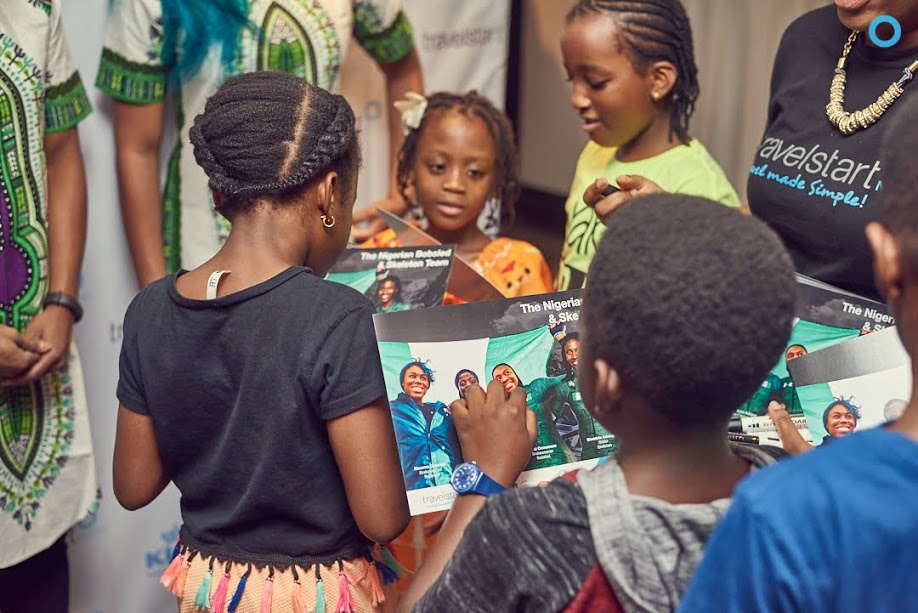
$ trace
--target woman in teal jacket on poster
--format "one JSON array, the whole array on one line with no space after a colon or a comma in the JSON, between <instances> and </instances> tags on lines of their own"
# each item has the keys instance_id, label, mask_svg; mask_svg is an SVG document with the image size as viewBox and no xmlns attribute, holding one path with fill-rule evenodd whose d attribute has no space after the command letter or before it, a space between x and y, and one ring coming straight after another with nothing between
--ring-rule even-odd
<instances>
[{"instance_id":1,"label":"woman in teal jacket on poster","mask_svg":"<svg viewBox=\"0 0 918 613\"><path fill-rule=\"evenodd\" d=\"M398 444L400 457L407 491L448 484L454 467L459 460L458 439L447 405L440 401L424 403L423 399L434 380L434 372L421 360L414 360L403 367L400 376L402 391L395 399L389 400Z\"/></svg>"}]
</instances>

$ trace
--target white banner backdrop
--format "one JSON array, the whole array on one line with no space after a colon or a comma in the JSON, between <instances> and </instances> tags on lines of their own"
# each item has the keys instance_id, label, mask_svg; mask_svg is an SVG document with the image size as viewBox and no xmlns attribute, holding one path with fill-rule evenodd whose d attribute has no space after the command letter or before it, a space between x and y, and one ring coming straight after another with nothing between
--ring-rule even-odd
<instances>
[{"instance_id":1,"label":"white banner backdrop","mask_svg":"<svg viewBox=\"0 0 918 613\"><path fill-rule=\"evenodd\" d=\"M111 467L117 401L115 396L123 314L136 290L131 263L122 230L115 175L109 101L92 88L97 70L108 0L70 0L63 3L64 25L84 82L91 95L95 111L80 127L89 189L89 234L83 272L81 295L87 314L75 331L83 359L100 485L103 496L99 511L74 530L70 539L72 613L162 612L174 610L174 599L156 581L168 562L179 530L178 493L172 485L149 507L131 514L120 507L112 494ZM404 0L405 9L414 27L427 91L476 89L502 106L504 98L510 0ZM363 131L364 161L357 206L385 196L389 169L382 76L355 44L342 72L341 89L353 105Z\"/></svg>"}]
</instances>

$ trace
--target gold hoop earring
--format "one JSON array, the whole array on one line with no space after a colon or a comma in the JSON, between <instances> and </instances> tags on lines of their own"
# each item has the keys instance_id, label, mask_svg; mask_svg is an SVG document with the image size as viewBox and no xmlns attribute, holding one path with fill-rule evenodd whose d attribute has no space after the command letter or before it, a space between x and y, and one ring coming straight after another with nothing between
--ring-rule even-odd
<instances>
[{"instance_id":1,"label":"gold hoop earring","mask_svg":"<svg viewBox=\"0 0 918 613\"><path fill-rule=\"evenodd\" d=\"M335 224L336 221L333 215L325 216L327 215L322 215L321 217L323 224L326 228L332 228Z\"/></svg>"}]
</instances>

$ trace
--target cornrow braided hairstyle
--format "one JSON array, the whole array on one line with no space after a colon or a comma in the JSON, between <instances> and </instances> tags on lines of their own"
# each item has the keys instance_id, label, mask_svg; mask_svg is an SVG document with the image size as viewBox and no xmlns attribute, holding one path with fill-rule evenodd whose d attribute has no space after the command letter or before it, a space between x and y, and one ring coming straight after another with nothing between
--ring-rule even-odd
<instances>
[{"instance_id":1,"label":"cornrow braided hairstyle","mask_svg":"<svg viewBox=\"0 0 918 613\"><path fill-rule=\"evenodd\" d=\"M313 85L297 77L282 72L264 71L233 76L207 101L204 112L195 118L189 133L196 160L208 176L210 189L226 198L220 212L243 212L250 209L256 200L267 197L281 202L324 173L333 170L339 171L342 192L347 194L359 163L359 146L356 133L354 113L345 99Z\"/></svg>"},{"instance_id":2,"label":"cornrow braided hairstyle","mask_svg":"<svg viewBox=\"0 0 918 613\"><path fill-rule=\"evenodd\" d=\"M658 61L668 61L676 67L678 76L670 96L671 101L670 128L682 142L686 142L688 138L688 127L699 93L697 68L694 57L692 33L688 17L680 0L579 0L569 11L566 18L567 23L584 16L603 13L609 14L615 19L620 35L620 42L630 57L636 70L643 75L651 64Z\"/></svg>"},{"instance_id":3,"label":"cornrow braided hairstyle","mask_svg":"<svg viewBox=\"0 0 918 613\"><path fill-rule=\"evenodd\" d=\"M489 99L472 90L464 94L441 92L428 96L425 112L418 127L407 134L400 152L397 173L398 184L403 195L407 196L410 175L416 160L417 144L426 125L432 116L451 110L455 110L467 116L474 115L483 121L493 139L496 154L494 186L495 194L501 201L501 214L500 223L502 229L509 228L515 217L515 206L520 194L519 161L513 128L507 116L496 108Z\"/></svg>"}]
</instances>

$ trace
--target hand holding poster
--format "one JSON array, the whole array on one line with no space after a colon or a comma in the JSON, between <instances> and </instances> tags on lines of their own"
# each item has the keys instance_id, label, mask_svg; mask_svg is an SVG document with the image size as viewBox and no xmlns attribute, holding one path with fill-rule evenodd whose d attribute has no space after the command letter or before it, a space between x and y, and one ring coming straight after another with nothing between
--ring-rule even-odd
<instances>
[{"instance_id":1,"label":"hand holding poster","mask_svg":"<svg viewBox=\"0 0 918 613\"><path fill-rule=\"evenodd\" d=\"M616 449L614 437L603 429L586 410L577 387L576 370L579 354L579 291L502 300L375 316L374 321L412 515L447 509L455 495L448 483L454 469L464 458L448 406L472 383L484 386L494 378L509 392L518 387L525 390L527 406L537 415L537 442L519 484L536 484L578 467L590 468Z\"/></svg>"}]
</instances>

